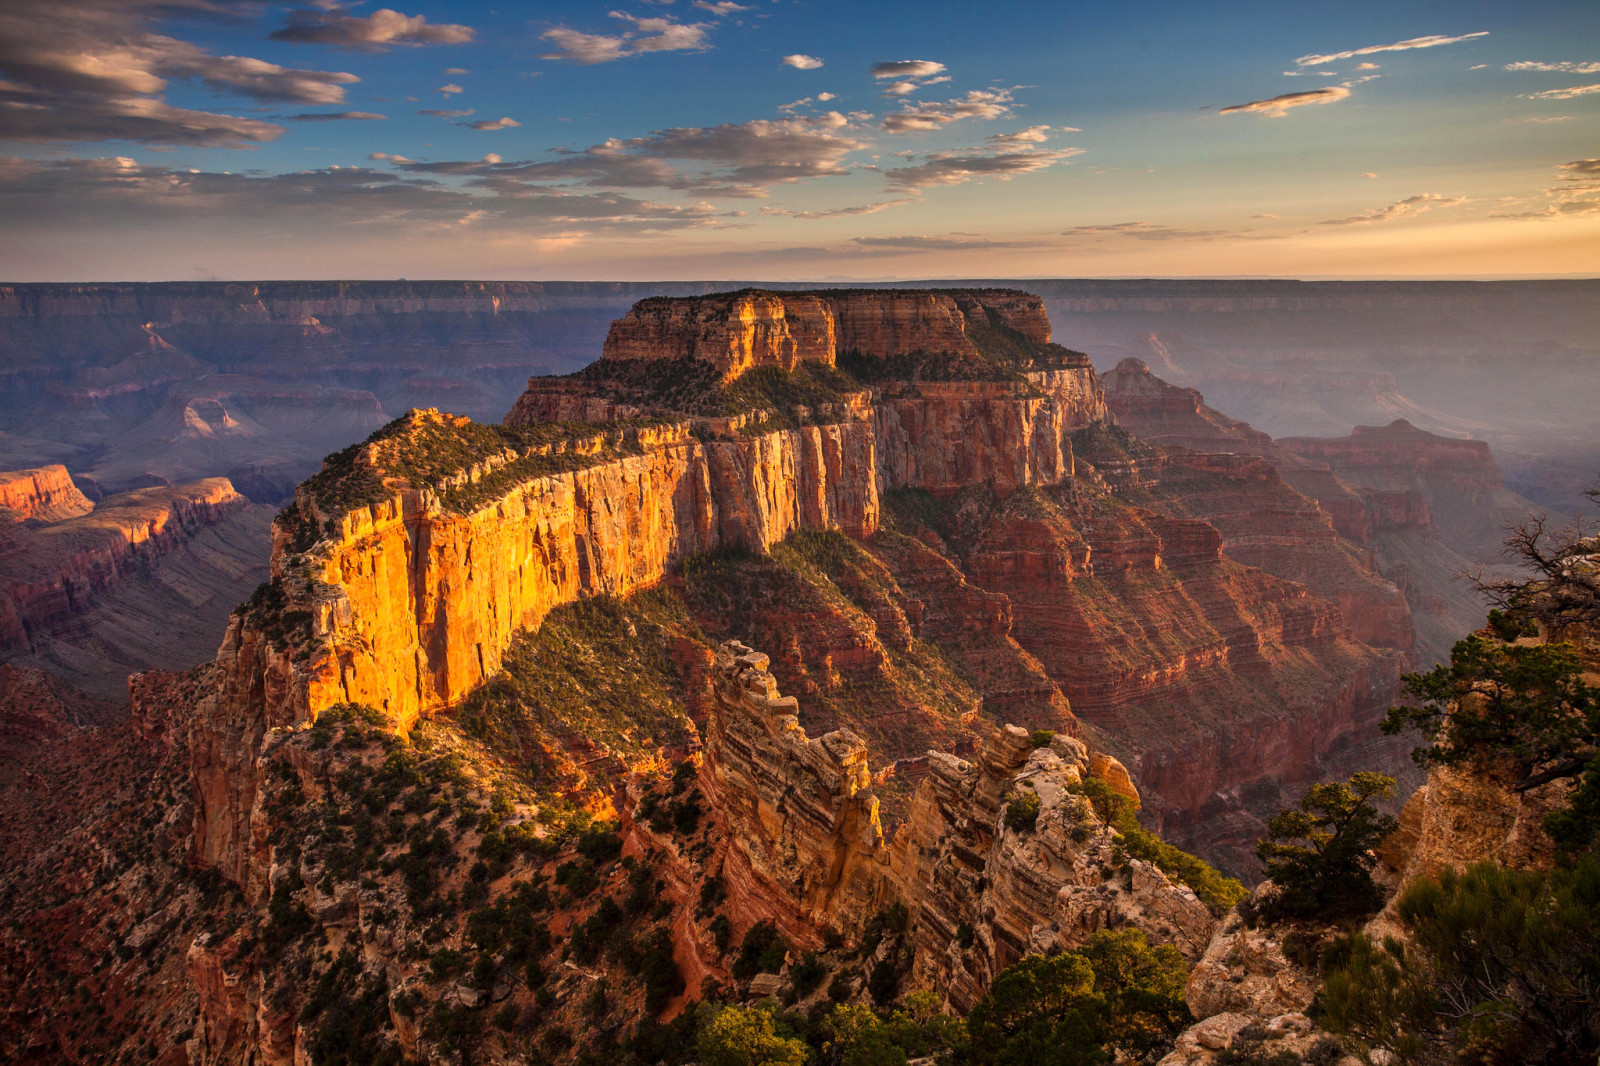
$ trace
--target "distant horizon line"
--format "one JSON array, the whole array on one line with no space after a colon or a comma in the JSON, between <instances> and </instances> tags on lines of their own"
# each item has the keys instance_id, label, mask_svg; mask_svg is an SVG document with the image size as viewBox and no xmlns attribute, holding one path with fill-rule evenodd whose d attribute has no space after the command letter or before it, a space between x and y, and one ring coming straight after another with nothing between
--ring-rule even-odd
<instances>
[{"instance_id":1,"label":"distant horizon line","mask_svg":"<svg viewBox=\"0 0 1600 1066\"><path fill-rule=\"evenodd\" d=\"M815 285L819 286L999 282L1144 282L1158 283L1197 282L1363 283L1532 283L1558 281L1600 281L1600 273L1557 274L1363 275L1277 275L1255 274L1219 275L966 275L850 277L830 276L815 278L660 278L638 279L594 277L361 277L357 276L317 277L300 276L213 278L0 280L0 287L58 285L262 284L267 283L458 283L672 285Z\"/></svg>"}]
</instances>

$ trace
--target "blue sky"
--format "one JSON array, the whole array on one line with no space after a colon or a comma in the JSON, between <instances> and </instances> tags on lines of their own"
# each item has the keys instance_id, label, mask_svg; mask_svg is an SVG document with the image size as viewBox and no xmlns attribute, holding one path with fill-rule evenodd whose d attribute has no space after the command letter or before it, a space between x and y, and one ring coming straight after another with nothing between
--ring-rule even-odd
<instances>
[{"instance_id":1,"label":"blue sky","mask_svg":"<svg viewBox=\"0 0 1600 1066\"><path fill-rule=\"evenodd\" d=\"M1092 275L1547 276L1600 273L1600 4L939 4L705 0L623 4L442 4L285 6L213 0L7 0L0 24L0 280L226 277L791 278Z\"/></svg>"}]
</instances>

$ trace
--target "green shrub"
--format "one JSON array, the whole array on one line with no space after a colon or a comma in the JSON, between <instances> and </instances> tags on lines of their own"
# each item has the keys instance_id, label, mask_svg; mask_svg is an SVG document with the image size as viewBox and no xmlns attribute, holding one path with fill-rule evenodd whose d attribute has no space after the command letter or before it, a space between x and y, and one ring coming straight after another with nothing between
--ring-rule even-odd
<instances>
[{"instance_id":1,"label":"green shrub","mask_svg":"<svg viewBox=\"0 0 1600 1066\"><path fill-rule=\"evenodd\" d=\"M1007 828L1020 833L1034 831L1042 803L1036 793L1029 791L1012 794L1005 807L1004 820Z\"/></svg>"},{"instance_id":2,"label":"green shrub","mask_svg":"<svg viewBox=\"0 0 1600 1066\"><path fill-rule=\"evenodd\" d=\"M1282 811L1268 822L1268 837L1258 842L1257 851L1277 891L1264 906L1268 917L1335 919L1369 913L1382 904L1381 896L1370 875L1377 860L1371 850L1398 826L1397 820L1376 810L1372 801L1393 796L1394 779L1372 772L1357 772L1348 782L1319 784L1308 789L1298 808Z\"/></svg>"}]
</instances>

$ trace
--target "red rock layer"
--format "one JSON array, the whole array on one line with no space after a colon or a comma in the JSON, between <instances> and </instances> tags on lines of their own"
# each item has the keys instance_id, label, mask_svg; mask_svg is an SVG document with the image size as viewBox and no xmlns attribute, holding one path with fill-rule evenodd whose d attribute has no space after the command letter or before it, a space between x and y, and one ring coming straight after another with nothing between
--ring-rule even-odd
<instances>
[{"instance_id":1,"label":"red rock layer","mask_svg":"<svg viewBox=\"0 0 1600 1066\"><path fill-rule=\"evenodd\" d=\"M211 478L185 486L139 490L104 499L94 511L41 527L13 529L12 550L0 556L0 648L27 648L36 636L71 626L97 597L153 559L176 549L191 535L250 505L225 478Z\"/></svg>"},{"instance_id":2,"label":"red rock layer","mask_svg":"<svg viewBox=\"0 0 1600 1066\"><path fill-rule=\"evenodd\" d=\"M1394 687L1400 657L1356 642L1335 605L1308 595L1304 587L1223 557L1223 536L1208 522L1166 516L1099 498L1053 489L1012 498L955 540L950 548L973 583L1010 599L1013 638L1033 655L1069 700L1073 713L1127 763L1144 794L1151 819L1170 837L1240 871L1249 870L1248 851L1265 812L1298 784L1320 779L1323 761L1341 747L1376 735L1376 722Z\"/></svg>"},{"instance_id":3,"label":"red rock layer","mask_svg":"<svg viewBox=\"0 0 1600 1066\"><path fill-rule=\"evenodd\" d=\"M840 353L854 352L881 357L921 352L977 355L977 349L967 333L968 316L975 316L983 329L995 322L1042 346L1050 341L1049 323L1041 301L1031 294L1007 290L839 290L816 292L743 291L690 298L658 298L639 301L627 315L613 323L602 353L606 360L673 359L696 358L712 364L729 380L752 368L774 366L789 370L806 361L832 366Z\"/></svg>"},{"instance_id":4,"label":"red rock layer","mask_svg":"<svg viewBox=\"0 0 1600 1066\"><path fill-rule=\"evenodd\" d=\"M93 509L93 503L79 491L64 466L57 464L38 468L0 473L0 520L19 522L31 519L42 522L55 522L85 515Z\"/></svg>"},{"instance_id":5,"label":"red rock layer","mask_svg":"<svg viewBox=\"0 0 1600 1066\"><path fill-rule=\"evenodd\" d=\"M1205 405L1199 390L1172 385L1155 376L1144 361L1130 356L1101 377L1105 390L1107 406L1119 423L1141 439L1157 445L1175 445L1209 451L1229 450L1262 453L1270 449L1271 437Z\"/></svg>"}]
</instances>

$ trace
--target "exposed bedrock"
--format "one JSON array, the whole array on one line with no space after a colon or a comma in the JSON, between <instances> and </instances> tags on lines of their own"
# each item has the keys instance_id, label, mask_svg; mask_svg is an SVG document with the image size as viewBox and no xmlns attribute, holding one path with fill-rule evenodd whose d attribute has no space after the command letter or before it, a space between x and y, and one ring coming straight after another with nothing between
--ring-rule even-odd
<instances>
[{"instance_id":1,"label":"exposed bedrock","mask_svg":"<svg viewBox=\"0 0 1600 1066\"><path fill-rule=\"evenodd\" d=\"M11 514L26 513L29 520L0 528L0 651L25 652L38 647L47 637L77 625L99 599L139 574L155 560L181 549L190 538L252 506L225 478L213 478L178 487L145 489L106 497L97 507L79 493L62 467L0 475L0 480L11 486Z\"/></svg>"},{"instance_id":2,"label":"exposed bedrock","mask_svg":"<svg viewBox=\"0 0 1600 1066\"><path fill-rule=\"evenodd\" d=\"M1192 891L1141 860L1118 861L1113 855L1113 834L1076 787L1094 763L1100 777L1126 782L1119 763L1064 735L1036 749L1026 731L1012 725L989 731L970 760L933 751L904 825L885 843L864 743L847 729L810 739L799 722L798 702L779 694L765 655L730 641L721 647L711 674L711 701L701 779L729 841L722 870L732 909L746 922L769 919L797 944L817 946L828 928L857 935L871 917L897 901L910 912L906 936L915 950L911 986L934 991L957 1010L968 1010L999 971L1027 953L1077 946L1100 928L1136 927L1198 959L1216 922ZM1030 829L1008 828L1002 815L1008 798L1025 790L1040 798L1039 818Z\"/></svg>"}]
</instances>

